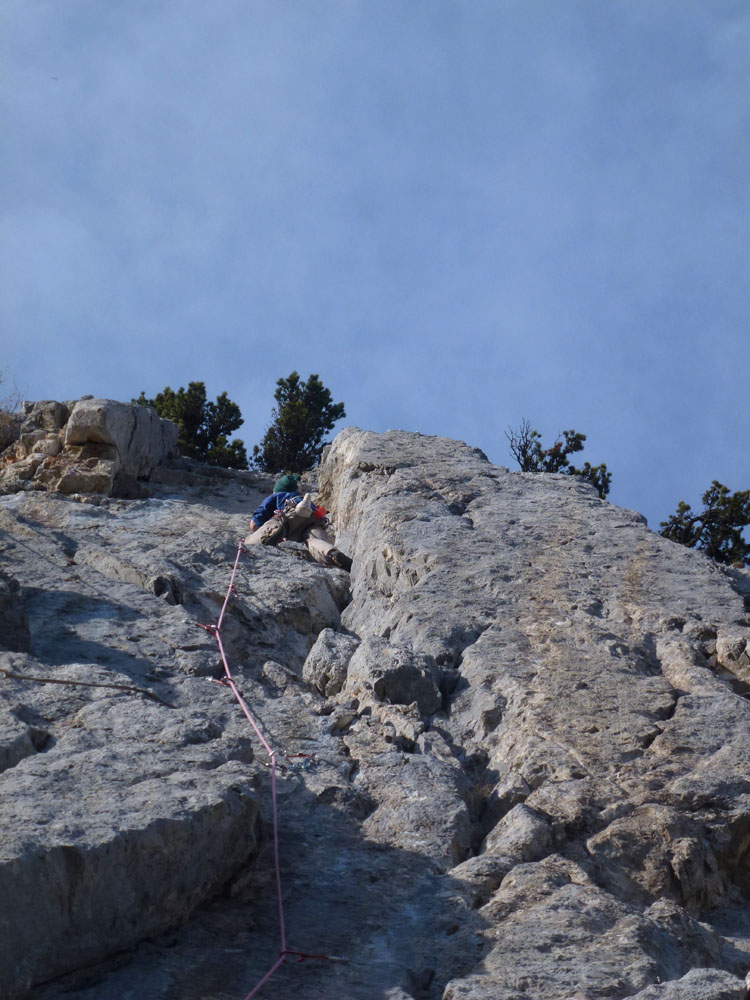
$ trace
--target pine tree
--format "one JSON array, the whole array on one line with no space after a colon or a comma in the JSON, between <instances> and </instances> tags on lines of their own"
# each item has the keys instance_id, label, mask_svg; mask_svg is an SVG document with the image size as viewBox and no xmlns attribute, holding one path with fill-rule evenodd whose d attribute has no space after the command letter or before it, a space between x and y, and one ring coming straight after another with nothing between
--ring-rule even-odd
<instances>
[{"instance_id":1,"label":"pine tree","mask_svg":"<svg viewBox=\"0 0 750 1000\"><path fill-rule=\"evenodd\" d=\"M174 421L179 427L178 444L183 455L211 464L243 470L249 466L243 441L239 439L229 442L228 435L240 427L243 421L238 405L229 399L226 392L221 393L214 403L207 400L204 382L190 382L186 391L182 386L176 393L168 386L152 399L147 399L143 391L133 403L155 407L161 417Z\"/></svg>"},{"instance_id":2,"label":"pine tree","mask_svg":"<svg viewBox=\"0 0 750 1000\"><path fill-rule=\"evenodd\" d=\"M690 505L683 501L679 502L676 512L660 525L663 536L686 546L703 551L716 562L727 563L739 562L750 565L750 545L743 538L742 529L750 524L750 490L732 492L715 479L701 499L705 509L694 514Z\"/></svg>"},{"instance_id":3,"label":"pine tree","mask_svg":"<svg viewBox=\"0 0 750 1000\"><path fill-rule=\"evenodd\" d=\"M544 449L541 443L541 433L531 428L529 420L523 419L518 430L508 428L506 435L510 443L511 453L518 463L523 472L547 472L577 475L590 482L596 489L601 498L605 498L609 491L612 477L604 463L592 467L588 461L580 468L571 465L569 455L583 450L586 435L571 429L563 431L550 448Z\"/></svg>"},{"instance_id":4,"label":"pine tree","mask_svg":"<svg viewBox=\"0 0 750 1000\"><path fill-rule=\"evenodd\" d=\"M260 469L269 472L302 472L317 464L323 447L325 434L332 429L336 422L346 415L343 403L333 403L331 393L323 384L317 374L310 374L306 382L302 382L298 373L294 370L287 378L279 378L274 396L277 404L272 413L272 422L259 445L253 448L253 464Z\"/></svg>"}]
</instances>

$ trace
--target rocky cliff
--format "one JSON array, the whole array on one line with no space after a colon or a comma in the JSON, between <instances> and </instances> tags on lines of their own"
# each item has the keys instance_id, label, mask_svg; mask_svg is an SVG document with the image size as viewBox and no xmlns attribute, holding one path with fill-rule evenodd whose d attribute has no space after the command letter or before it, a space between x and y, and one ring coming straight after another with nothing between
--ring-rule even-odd
<instances>
[{"instance_id":1,"label":"rocky cliff","mask_svg":"<svg viewBox=\"0 0 750 1000\"><path fill-rule=\"evenodd\" d=\"M742 1000L750 961L750 657L750 586L745 572L725 569L650 532L641 516L606 503L576 478L508 472L460 442L399 432L377 435L349 428L336 437L312 483L334 514L340 546L355 559L352 575L318 566L295 544L243 553L221 633L237 684L279 758L279 843L288 950L329 957L283 963L258 996L381 1000ZM168 459L172 445L156 427L157 453L140 467L120 458L135 439L106 431L110 479L67 496L42 476L16 477L0 500L0 760L3 809L0 848L0 996L16 1000L242 1000L279 957L268 759L227 688L214 637L194 624L217 622L248 515L272 484L263 478Z\"/></svg>"}]
</instances>

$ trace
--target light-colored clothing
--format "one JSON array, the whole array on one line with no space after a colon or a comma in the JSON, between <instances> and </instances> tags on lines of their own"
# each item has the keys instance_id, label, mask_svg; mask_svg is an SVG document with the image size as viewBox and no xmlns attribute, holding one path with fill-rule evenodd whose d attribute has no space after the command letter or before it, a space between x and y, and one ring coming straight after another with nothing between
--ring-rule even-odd
<instances>
[{"instance_id":1,"label":"light-colored clothing","mask_svg":"<svg viewBox=\"0 0 750 1000\"><path fill-rule=\"evenodd\" d=\"M284 540L304 542L314 560L324 566L330 567L334 565L328 556L335 548L335 537L331 527L312 517L293 513L284 515L283 519L273 517L246 537L244 541L245 545L271 544L275 545ZM281 524L285 524L285 532L283 536L278 532ZM268 540L278 533L280 535L272 541Z\"/></svg>"}]
</instances>

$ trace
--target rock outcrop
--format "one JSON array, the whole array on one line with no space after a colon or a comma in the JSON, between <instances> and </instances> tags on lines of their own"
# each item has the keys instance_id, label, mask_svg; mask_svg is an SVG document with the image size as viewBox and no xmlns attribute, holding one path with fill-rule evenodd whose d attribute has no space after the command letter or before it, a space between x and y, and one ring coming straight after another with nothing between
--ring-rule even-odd
<instances>
[{"instance_id":1,"label":"rock outcrop","mask_svg":"<svg viewBox=\"0 0 750 1000\"><path fill-rule=\"evenodd\" d=\"M18 425L15 441L3 441L4 450L0 456L0 493L16 492L22 489L48 490L65 494L88 494L136 497L148 495L137 480L148 479L155 467L176 453L178 428L173 422L161 419L154 408L89 397L71 402L44 401L25 405L23 419Z\"/></svg>"},{"instance_id":2,"label":"rock outcrop","mask_svg":"<svg viewBox=\"0 0 750 1000\"><path fill-rule=\"evenodd\" d=\"M300 545L244 553L222 633L239 686L285 763L279 786L280 846L289 949L338 959L283 965L259 995L404 1000L626 1000L742 1000L750 961L750 659L749 578L651 533L640 515L614 507L574 477L512 473L459 442L398 432L377 435L349 428L327 450L316 485L335 518L339 545L355 559L352 576L311 563ZM216 621L248 515L271 484L258 476L161 467L151 471L150 498L79 504L58 493L26 490L0 499L3 546L0 606L9 625L0 637L0 791L2 795L0 979L9 998L108 1000L136 994L144 1000L246 996L279 956L265 756L225 687L212 636L190 622ZM101 445L126 453L125 433L104 421Z\"/></svg>"}]
</instances>

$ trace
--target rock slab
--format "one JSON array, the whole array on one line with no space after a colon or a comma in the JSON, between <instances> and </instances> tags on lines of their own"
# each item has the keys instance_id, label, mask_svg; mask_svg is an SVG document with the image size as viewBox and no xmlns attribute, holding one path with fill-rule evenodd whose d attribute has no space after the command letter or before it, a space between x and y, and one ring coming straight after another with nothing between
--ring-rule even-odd
<instances>
[{"instance_id":1,"label":"rock slab","mask_svg":"<svg viewBox=\"0 0 750 1000\"><path fill-rule=\"evenodd\" d=\"M461 442L396 431L377 435L350 427L334 440L317 473L320 499L334 516L339 545L354 559L352 575L316 566L293 544L243 554L226 621L225 643L241 690L285 765L278 784L279 842L289 947L346 961L284 964L262 989L263 1000L392 997L401 1000L658 1000L743 998L750 959L750 710L747 579L650 532L641 515L612 506L574 477L509 473ZM41 1000L186 1000L245 996L276 961L279 946L265 757L223 686L212 637L190 623L215 621L250 513L272 484L249 474L208 475L160 466L151 475L152 498L80 504L59 495L27 490L0 500L5 606L15 609L15 640L0 651L2 724L3 864L15 917L4 928L3 970L18 996ZM43 916L59 945L63 911L74 915L73 930L54 955L32 936L45 890L50 902ZM79 688L73 681L126 683L160 696ZM119 948L132 949L120 966L91 968ZM37 684L30 675L67 681L70 687ZM128 859L128 888L122 885L122 858Z\"/></svg>"}]
</instances>

